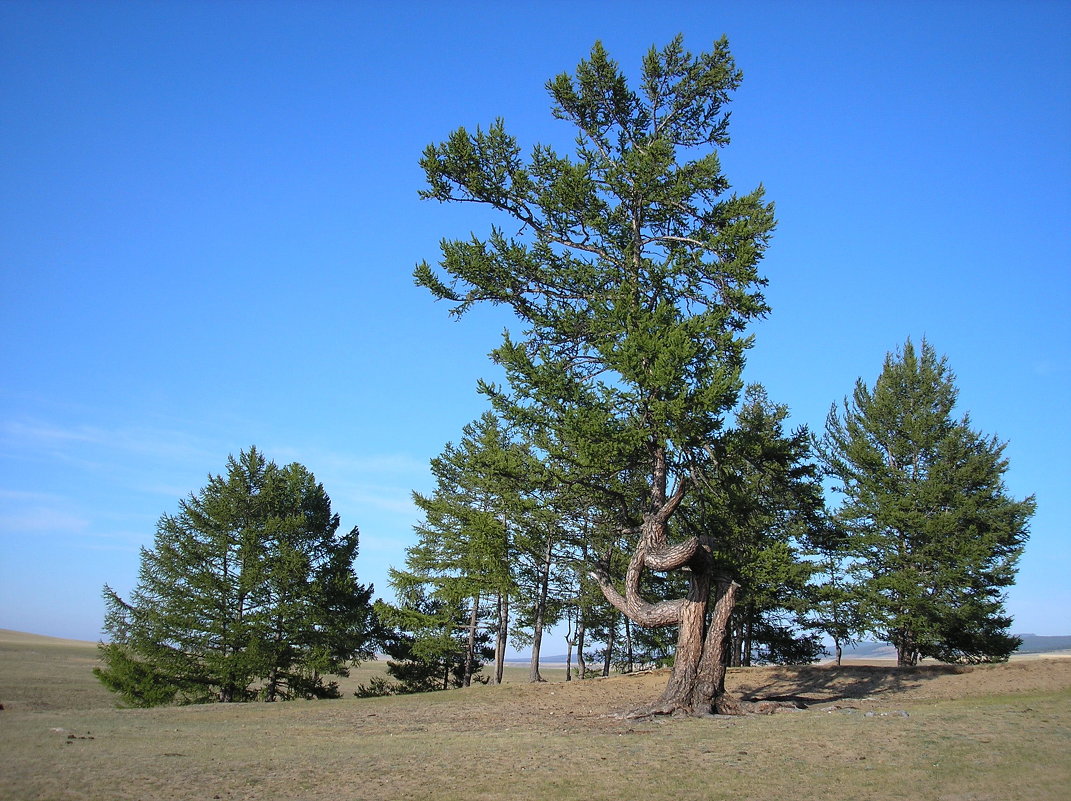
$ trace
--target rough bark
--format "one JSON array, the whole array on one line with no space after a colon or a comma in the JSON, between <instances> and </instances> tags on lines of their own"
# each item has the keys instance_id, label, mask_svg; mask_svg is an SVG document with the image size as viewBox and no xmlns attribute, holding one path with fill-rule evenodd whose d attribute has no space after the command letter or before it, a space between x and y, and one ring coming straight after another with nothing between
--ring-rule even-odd
<instances>
[{"instance_id":1,"label":"rough bark","mask_svg":"<svg viewBox=\"0 0 1071 801\"><path fill-rule=\"evenodd\" d=\"M671 676L661 697L648 711L654 714L670 714L679 710L693 715L697 712L692 705L692 699L699 676L699 667L705 645L705 613L708 600L710 583L709 570L692 571L689 590L679 623L677 644Z\"/></svg>"},{"instance_id":2,"label":"rough bark","mask_svg":"<svg viewBox=\"0 0 1071 801\"><path fill-rule=\"evenodd\" d=\"M652 449L652 479L648 507L639 530L638 542L625 574L623 595L612 582L604 566L591 572L609 603L633 622L646 626L678 626L678 636L672 672L662 696L653 705L634 711L631 716L678 713L699 716L718 714L740 715L746 712L770 712L780 704L745 704L725 692L724 683L730 622L739 586L730 579L718 576L716 580L716 594L708 625L707 616L713 582L712 543L710 537L696 537L671 545L668 541L670 519L685 495L686 483L681 481L672 495L668 495L666 454L664 448L654 445ZM687 597L651 603L641 596L641 580L645 569L660 572L686 570L690 578Z\"/></svg>"},{"instance_id":3,"label":"rough bark","mask_svg":"<svg viewBox=\"0 0 1071 801\"><path fill-rule=\"evenodd\" d=\"M675 496L645 520L640 542L626 572L624 596L613 585L604 571L593 574L608 601L632 620L643 625L678 625L678 639L671 676L660 699L650 706L636 711L635 715L682 713L701 716L712 714L742 714L746 709L724 691L725 643L729 622L739 585L727 580L719 580L714 612L708 626L706 620L712 582L710 544L694 538L673 546L666 546L668 514L663 514L668 506L674 508L680 499ZM688 594L685 598L651 604L640 596L640 579L645 569L669 570L687 568L690 578Z\"/></svg>"},{"instance_id":4,"label":"rough bark","mask_svg":"<svg viewBox=\"0 0 1071 801\"><path fill-rule=\"evenodd\" d=\"M692 697L692 710L699 715L708 713L738 715L746 711L741 702L726 692L724 684L726 668L725 648L727 628L740 587L736 582L722 578L716 582L716 597L704 643L704 650L698 670L697 680Z\"/></svg>"}]
</instances>

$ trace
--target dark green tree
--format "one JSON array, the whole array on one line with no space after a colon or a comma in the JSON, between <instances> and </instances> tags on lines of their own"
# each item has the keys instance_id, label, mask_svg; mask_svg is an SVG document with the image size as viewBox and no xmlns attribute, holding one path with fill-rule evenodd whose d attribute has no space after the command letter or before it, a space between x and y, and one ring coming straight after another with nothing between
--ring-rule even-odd
<instances>
[{"instance_id":1,"label":"dark green tree","mask_svg":"<svg viewBox=\"0 0 1071 801\"><path fill-rule=\"evenodd\" d=\"M513 231L494 225L486 237L443 241L439 270L422 262L415 271L416 280L461 315L479 303L505 304L525 327L518 338L507 332L492 358L504 368L509 387L481 385L501 414L543 452L563 483L587 487L631 538L631 557L621 589L604 572L595 571L607 600L639 625L679 627L673 675L654 712L740 710L724 692L721 653L726 610L732 608L734 585L724 586L710 626L706 623L712 576L708 534L678 538L670 522L692 485L691 476L736 400L748 337L745 326L767 311L757 267L775 223L761 187L742 196L731 192L716 151L729 142L727 102L742 78L723 38L708 53L690 54L679 37L661 50L652 48L643 60L639 87L635 90L598 42L573 76L563 73L547 83L555 117L572 125L576 146L574 156L561 155L548 145L535 145L527 159L501 120L471 133L462 127L423 154L428 199L479 204L499 212ZM690 580L686 597L651 602L641 594L644 572L686 570ZM639 495L629 493L637 475L644 478Z\"/></svg>"},{"instance_id":2,"label":"dark green tree","mask_svg":"<svg viewBox=\"0 0 1071 801\"><path fill-rule=\"evenodd\" d=\"M419 541L406 550L406 568L391 570L391 583L402 597L416 585L424 585L424 590L413 597L423 599L426 593L449 608L464 606L470 609L469 631L470 659L475 662L474 649L478 629L496 631L495 682L501 679L511 606L519 590L517 566L527 541L524 533L535 511L529 489L538 479L539 466L527 450L511 442L494 415L489 412L464 427L459 444L448 443L441 454L430 462L435 484L432 494L413 493L414 501L423 513L423 519L415 528Z\"/></svg>"},{"instance_id":3,"label":"dark green tree","mask_svg":"<svg viewBox=\"0 0 1071 801\"><path fill-rule=\"evenodd\" d=\"M362 686L356 693L363 696L428 692L468 686L474 681L486 683L488 679L482 676L482 665L495 654L488 633L471 624L477 598L450 601L427 592L429 586L419 581L409 581L392 579L398 598L398 606L377 602L376 610L384 630L384 649L388 657L387 672L395 681L373 680L368 687Z\"/></svg>"},{"instance_id":4,"label":"dark green tree","mask_svg":"<svg viewBox=\"0 0 1071 801\"><path fill-rule=\"evenodd\" d=\"M809 581L815 566L805 557L807 541L824 523L824 503L818 468L811 452L811 438L806 426L787 431L788 406L771 401L764 387L756 383L747 387L733 425L717 444L709 475L682 514L685 525L723 532L715 544L714 557L717 567L742 586L731 619L730 665L750 665L754 663L805 663L815 660L822 650L816 635L809 633L805 613L809 604Z\"/></svg>"},{"instance_id":5,"label":"dark green tree","mask_svg":"<svg viewBox=\"0 0 1071 801\"><path fill-rule=\"evenodd\" d=\"M808 538L807 552L813 563L813 571L808 589L809 602L805 611L811 628L829 637L833 642L835 665L841 666L844 646L858 641L866 628L857 587L851 576L852 559L850 549L851 540L835 518L827 517L824 525L817 527Z\"/></svg>"},{"instance_id":6,"label":"dark green tree","mask_svg":"<svg viewBox=\"0 0 1071 801\"><path fill-rule=\"evenodd\" d=\"M831 409L819 449L844 498L838 517L847 528L863 615L870 629L897 648L899 665L912 666L922 657L971 662L1006 659L1020 642L1007 632L1012 620L1004 612L1004 590L1014 583L1017 563L1028 536L1028 522L1036 507L1033 496L1018 501L1009 496L1002 481L1009 464L1003 455L1005 444L972 429L969 416L953 416L958 394L952 370L925 339L918 352L909 338L900 352L887 354L882 372L871 390L860 378L851 399Z\"/></svg>"},{"instance_id":7,"label":"dark green tree","mask_svg":"<svg viewBox=\"0 0 1071 801\"><path fill-rule=\"evenodd\" d=\"M339 535L339 521L321 484L300 464L278 467L254 448L228 460L226 476L210 476L207 486L180 502L178 514L161 516L152 549L142 549L138 583L127 603L107 585L104 592L108 609L97 677L131 705L146 706L172 702L238 701L261 697L267 700L337 696L337 687L324 677L347 674L349 663L374 656L371 649L375 628L370 599L372 588L358 583L352 567L359 547L357 528Z\"/></svg>"}]
</instances>

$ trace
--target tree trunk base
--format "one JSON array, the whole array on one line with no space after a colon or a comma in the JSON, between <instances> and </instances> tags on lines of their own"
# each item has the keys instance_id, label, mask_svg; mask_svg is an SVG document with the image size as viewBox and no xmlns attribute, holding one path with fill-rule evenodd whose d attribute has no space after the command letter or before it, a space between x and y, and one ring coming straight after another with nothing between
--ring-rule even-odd
<instances>
[{"instance_id":1,"label":"tree trunk base","mask_svg":"<svg viewBox=\"0 0 1071 801\"><path fill-rule=\"evenodd\" d=\"M798 711L804 707L792 702L768 701L745 701L728 694L722 694L709 705L697 706L682 700L678 701L661 699L651 704L634 710L623 715L625 719L642 719L661 716L712 718L735 718L753 714L771 715L777 713Z\"/></svg>"}]
</instances>

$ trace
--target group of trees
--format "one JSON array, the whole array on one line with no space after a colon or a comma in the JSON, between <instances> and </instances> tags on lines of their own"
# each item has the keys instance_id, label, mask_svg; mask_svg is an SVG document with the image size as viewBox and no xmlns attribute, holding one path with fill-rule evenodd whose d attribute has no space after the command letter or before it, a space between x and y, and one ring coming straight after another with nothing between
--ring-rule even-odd
<instances>
[{"instance_id":1,"label":"group of trees","mask_svg":"<svg viewBox=\"0 0 1071 801\"><path fill-rule=\"evenodd\" d=\"M671 680L650 712L739 712L743 707L724 692L724 665L756 659L807 659L817 654L819 632L840 644L868 631L895 643L902 665L922 658L999 659L1015 647L1001 605L1026 536L1034 499L1015 501L1004 492L1002 445L953 416L955 389L951 372L927 342L890 355L873 391L860 382L851 400L831 413L823 437L783 429L788 411L756 387L741 395L748 324L768 313L758 267L776 222L762 189L732 193L716 151L729 142L727 100L742 78L723 38L708 53L688 54L679 38L645 55L635 89L598 42L573 75L561 74L547 83L555 118L570 123L576 146L571 156L539 143L526 155L500 119L485 130L460 128L423 155L427 199L485 206L503 220L482 237L443 241L439 267L418 264L415 279L459 317L478 304L505 305L519 322L490 356L505 372L505 384L479 384L493 410L440 457L436 493L418 501L427 516L420 540L392 580L398 588L419 588L455 613L438 632L466 631L469 644L481 621L502 643L508 601L528 618L536 653L541 624L564 614L578 646L600 623L606 652L614 646L622 619L630 647L673 658ZM832 512L824 506L822 480L833 478L845 502ZM676 628L675 647L655 631Z\"/></svg>"},{"instance_id":2,"label":"group of trees","mask_svg":"<svg viewBox=\"0 0 1071 801\"><path fill-rule=\"evenodd\" d=\"M741 381L751 323L768 312L758 267L776 223L761 188L734 193L721 170L717 149L729 143L727 102L742 78L723 38L708 53L688 54L679 38L645 55L636 89L598 43L576 71L548 81L554 117L571 125L576 145L571 156L537 144L526 157L501 120L475 132L459 129L423 154L427 199L484 205L505 220L484 237L443 241L440 265L418 264L415 279L459 316L482 303L508 306L520 326L491 353L506 381L479 384L491 407L433 461L434 490L414 496L423 516L403 567L390 573L397 601L370 614L369 595L351 573L358 534L338 537L327 497L303 467L278 468L251 450L159 524L155 549L143 553L141 580L129 604L107 589L110 608L100 678L135 702L330 695L323 676L366 654L374 637L389 655L393 682L379 682L367 692L408 692L500 680L507 641L532 649L531 680L538 681L543 632L562 623L583 676L592 658L611 664L671 663L669 685L647 712L739 713L746 707L724 691L724 667L758 661L809 661L819 653L823 634L840 646L868 632L894 643L904 666L925 656L974 660L1003 657L1015 647L1001 603L1026 537L1034 499L1015 501L1003 489L1003 446L954 416L955 378L927 341L890 355L873 389L860 380L852 397L831 411L822 436L787 428L788 408ZM826 507L827 481L841 505Z\"/></svg>"},{"instance_id":3,"label":"group of trees","mask_svg":"<svg viewBox=\"0 0 1071 801\"><path fill-rule=\"evenodd\" d=\"M760 385L747 386L731 427L722 432L711 449L718 473L697 485L675 518L682 535L714 530L712 557L721 575L740 586L726 628L723 661L727 665L813 662L832 640L838 663L842 646L868 635L895 645L900 666L912 666L923 656L949 661L1004 659L1018 646L1002 608L1003 591L1012 584L1035 501L1010 499L1002 486L1004 445L973 430L968 417L953 416L957 388L948 365L925 340L918 351L910 339L898 353L888 353L884 369L872 389L860 380L851 399L833 407L820 438L802 428L786 431L787 406L772 403ZM577 488L560 484L528 447L508 437L500 420L488 411L431 463L438 482L433 496L414 496L426 519L417 527L419 541L407 551L406 568L390 573L400 606L384 608L386 619L407 630L411 638L453 655L456 672L436 687L467 685L494 653L491 682L500 681L507 631L519 647L532 647L531 679L537 682L542 627L564 623L570 661L575 647L581 677L597 657L596 672L672 662L672 642L657 630L636 626L602 595L589 571L597 564L618 581L625 574L628 538L612 525L609 511L578 503ZM648 597L671 597L681 586L670 577L647 576ZM436 604L437 616L414 616L407 599ZM832 480L841 504L827 509L823 479ZM399 673L416 671L419 658L398 662ZM398 691L418 689L403 682Z\"/></svg>"},{"instance_id":4,"label":"group of trees","mask_svg":"<svg viewBox=\"0 0 1071 801\"><path fill-rule=\"evenodd\" d=\"M128 601L106 586L107 615L97 677L132 706L148 706L176 702L267 700L337 696L337 685L326 677L345 674L353 661L373 657L378 626L370 601L372 587L357 583L353 565L358 549L358 529L339 533L339 520L322 485L300 463L279 467L254 447L228 460L226 476L210 476L207 486L180 502L177 514L164 514L159 521L153 548L142 550L138 583Z\"/></svg>"}]
</instances>

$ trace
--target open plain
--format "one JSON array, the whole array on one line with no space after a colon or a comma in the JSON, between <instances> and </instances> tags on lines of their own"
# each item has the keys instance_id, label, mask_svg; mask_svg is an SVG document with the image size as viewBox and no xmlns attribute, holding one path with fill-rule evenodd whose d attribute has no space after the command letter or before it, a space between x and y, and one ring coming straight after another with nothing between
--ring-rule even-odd
<instances>
[{"instance_id":1,"label":"open plain","mask_svg":"<svg viewBox=\"0 0 1071 801\"><path fill-rule=\"evenodd\" d=\"M1069 798L1071 780L1071 658L1035 658L977 667L931 665L905 670L879 665L746 668L729 671L728 687L743 697L796 701L807 708L772 715L729 719L627 719L621 714L656 697L666 680L664 672L529 686L518 669L515 682L415 696L311 702L232 704L122 710L92 676L94 645L0 631L0 751L3 755L1 799L411 799L715 799L788 798L997 800ZM348 687L383 669L374 662L355 671Z\"/></svg>"}]
</instances>

